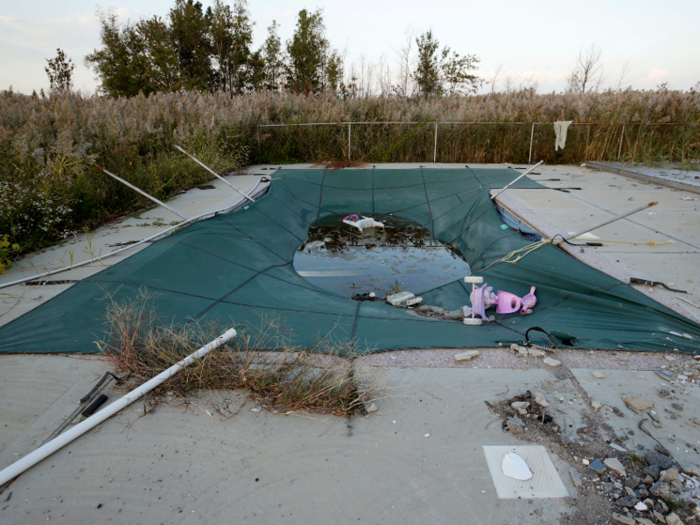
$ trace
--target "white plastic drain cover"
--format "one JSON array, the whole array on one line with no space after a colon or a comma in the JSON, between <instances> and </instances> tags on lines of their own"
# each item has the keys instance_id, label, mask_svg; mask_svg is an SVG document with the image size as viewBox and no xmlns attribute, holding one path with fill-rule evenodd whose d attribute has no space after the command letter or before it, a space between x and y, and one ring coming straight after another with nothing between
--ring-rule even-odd
<instances>
[{"instance_id":1,"label":"white plastic drain cover","mask_svg":"<svg viewBox=\"0 0 700 525\"><path fill-rule=\"evenodd\" d=\"M568 497L568 493L554 465L545 448L541 446L483 446L486 461L499 499L561 498ZM532 479L521 481L508 476L503 471L502 466L504 457L510 452L514 452L523 458L532 472Z\"/></svg>"}]
</instances>

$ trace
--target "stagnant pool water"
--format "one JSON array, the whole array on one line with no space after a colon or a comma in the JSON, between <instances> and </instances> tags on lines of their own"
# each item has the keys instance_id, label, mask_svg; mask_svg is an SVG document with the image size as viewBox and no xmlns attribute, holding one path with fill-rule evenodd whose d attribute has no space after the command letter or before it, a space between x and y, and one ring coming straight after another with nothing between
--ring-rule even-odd
<instances>
[{"instance_id":1,"label":"stagnant pool water","mask_svg":"<svg viewBox=\"0 0 700 525\"><path fill-rule=\"evenodd\" d=\"M400 291L410 291L416 295L471 274L469 265L455 253L453 247L446 246L432 237L429 230L406 219L389 215L377 215L373 218L385 224L385 230L366 229L362 232L342 222L343 216L334 216L320 220L310 228L309 238L299 249L295 255L293 263L297 273L318 287L349 297L359 294L374 292L377 298L384 298L388 295Z\"/></svg>"}]
</instances>

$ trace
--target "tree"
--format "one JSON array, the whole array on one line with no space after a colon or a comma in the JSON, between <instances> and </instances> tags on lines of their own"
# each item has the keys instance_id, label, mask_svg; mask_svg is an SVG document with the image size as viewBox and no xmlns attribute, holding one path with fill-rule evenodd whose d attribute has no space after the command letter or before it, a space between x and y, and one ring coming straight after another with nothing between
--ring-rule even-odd
<instances>
[{"instance_id":1,"label":"tree","mask_svg":"<svg viewBox=\"0 0 700 525\"><path fill-rule=\"evenodd\" d=\"M480 60L474 55L468 55L462 56L446 47L439 51L439 41L434 38L431 29L416 39L418 51L417 67L413 75L420 95L425 98L435 95L476 92L483 81L475 75L468 72L475 69Z\"/></svg>"},{"instance_id":2,"label":"tree","mask_svg":"<svg viewBox=\"0 0 700 525\"><path fill-rule=\"evenodd\" d=\"M326 60L329 48L329 43L325 36L325 27L323 23L322 10L318 10L314 13L309 13L305 8L299 12L296 27L293 37L286 44L289 61L286 72L287 86L295 92L317 92L323 89Z\"/></svg>"},{"instance_id":3,"label":"tree","mask_svg":"<svg viewBox=\"0 0 700 525\"><path fill-rule=\"evenodd\" d=\"M434 38L431 30L430 30L416 38L416 42L418 50L417 68L413 74L413 78L416 82L419 94L425 98L431 95L441 95L443 92L440 76L440 60L438 54L439 42Z\"/></svg>"},{"instance_id":4,"label":"tree","mask_svg":"<svg viewBox=\"0 0 700 525\"><path fill-rule=\"evenodd\" d=\"M280 37L278 35L278 30L279 26L275 20L272 25L268 27L268 36L263 45L261 51L261 56L263 63L263 87L272 90L278 90L283 81L284 67L284 58L282 54L282 46Z\"/></svg>"},{"instance_id":5,"label":"tree","mask_svg":"<svg viewBox=\"0 0 700 525\"><path fill-rule=\"evenodd\" d=\"M47 59L48 65L45 69L50 81L50 89L55 92L63 93L72 91L72 76L75 66L70 58L67 58L63 50L57 47L57 56L52 60Z\"/></svg>"},{"instance_id":6,"label":"tree","mask_svg":"<svg viewBox=\"0 0 700 525\"><path fill-rule=\"evenodd\" d=\"M250 48L253 38L253 24L250 19L246 0L236 0L234 4L233 30L232 33L232 47L229 67L231 76L232 86L232 92L236 94L242 94L254 87L253 77L256 77L256 70L260 69L260 59L258 56L252 57ZM254 64L252 58L255 58Z\"/></svg>"},{"instance_id":7,"label":"tree","mask_svg":"<svg viewBox=\"0 0 700 525\"><path fill-rule=\"evenodd\" d=\"M141 62L145 68L145 78L146 86L141 89L145 94L161 91L173 91L181 89L184 83L179 66L179 59L177 51L174 46L172 31L169 25L162 18L155 16L153 18L139 21L136 25L136 32L143 40L143 51L145 55Z\"/></svg>"},{"instance_id":8,"label":"tree","mask_svg":"<svg viewBox=\"0 0 700 525\"><path fill-rule=\"evenodd\" d=\"M184 88L204 90L210 88L215 81L215 77L211 64L210 56L212 48L209 32L211 15L209 10L205 15L202 9L202 3L191 0L176 0L175 6L170 12L170 18L174 47L178 54L179 66L183 76Z\"/></svg>"},{"instance_id":9,"label":"tree","mask_svg":"<svg viewBox=\"0 0 700 525\"><path fill-rule=\"evenodd\" d=\"M574 67L566 78L567 82L567 92L583 94L598 91L604 79L603 74L603 69L601 61L602 51L594 43L587 49L581 49L575 63Z\"/></svg>"},{"instance_id":10,"label":"tree","mask_svg":"<svg viewBox=\"0 0 700 525\"><path fill-rule=\"evenodd\" d=\"M147 69L146 41L136 27L127 22L123 27L119 25L117 15L112 11L106 13L98 11L98 16L101 28L100 35L103 48L84 57L86 65L93 68L101 82L100 89L109 97L127 96L134 96L141 92L148 93L153 90Z\"/></svg>"}]
</instances>

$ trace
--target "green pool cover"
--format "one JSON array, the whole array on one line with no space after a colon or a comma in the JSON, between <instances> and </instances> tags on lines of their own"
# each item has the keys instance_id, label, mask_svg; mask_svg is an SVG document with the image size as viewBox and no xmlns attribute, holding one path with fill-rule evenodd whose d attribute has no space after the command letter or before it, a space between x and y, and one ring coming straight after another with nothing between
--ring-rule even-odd
<instances>
[{"instance_id":1,"label":"green pool cover","mask_svg":"<svg viewBox=\"0 0 700 525\"><path fill-rule=\"evenodd\" d=\"M489 196L490 188L502 188L519 174L511 169L416 169L319 170L280 170L275 173L269 192L249 207L193 224L79 283L48 302L0 328L0 352L97 353L95 340L104 336L108 292L118 301L136 296L142 288L154 293L153 303L160 315L178 324L192 319L217 320L224 326L254 326L266 317L280 320L295 345L308 346L330 333L339 341L353 342L357 353L410 348L495 346L523 340L528 328L535 326L562 336L580 348L697 352L700 348L700 327L619 281L581 263L554 245L547 245L514 264L501 263L483 270L509 253L531 243L518 232L504 226ZM324 216L355 213L367 215L393 213L425 226L441 242L456 245L475 275L480 275L496 290L504 290L523 297L534 284L538 301L532 315L496 315L496 321L482 326L466 326L458 321L425 319L382 302L357 302L313 286L296 273L292 263L295 252L306 239L310 225ZM470 287L459 280L422 294L425 304L455 309L468 304ZM514 188L543 188L539 184L524 178Z\"/></svg>"}]
</instances>

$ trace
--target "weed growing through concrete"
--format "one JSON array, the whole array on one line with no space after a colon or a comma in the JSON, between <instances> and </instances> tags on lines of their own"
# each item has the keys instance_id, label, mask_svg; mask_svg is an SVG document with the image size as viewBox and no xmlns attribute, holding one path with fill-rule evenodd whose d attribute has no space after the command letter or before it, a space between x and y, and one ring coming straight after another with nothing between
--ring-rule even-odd
<instances>
[{"instance_id":1,"label":"weed growing through concrete","mask_svg":"<svg viewBox=\"0 0 700 525\"><path fill-rule=\"evenodd\" d=\"M348 344L340 343L330 336L321 339L314 347L303 349L292 346L276 318L262 318L256 326L237 327L238 337L182 370L158 389L156 395L167 390L183 395L192 390L221 390L246 389L250 397L268 410L284 412L299 410L348 416L356 410L364 411L364 404L374 399L380 390L375 369L354 366L354 353ZM192 353L226 330L214 323L194 321L181 326L164 323L153 304L154 296L142 291L136 298L117 301L111 296L106 318L108 329L104 338L97 343L101 351L109 357L117 373L130 374L132 386L141 384ZM275 352L257 350L268 347L271 342L279 350Z\"/></svg>"}]
</instances>

